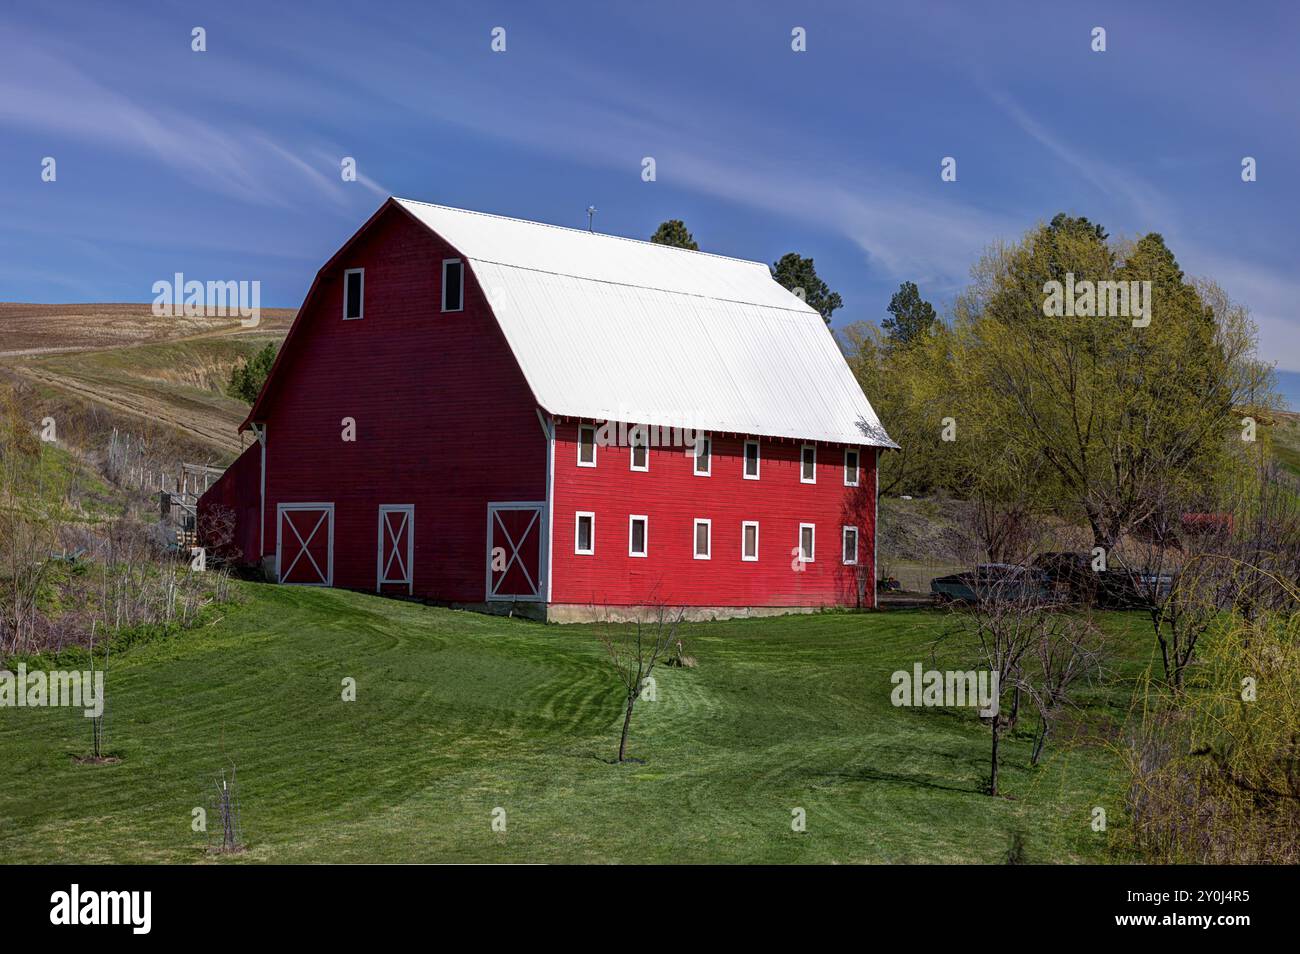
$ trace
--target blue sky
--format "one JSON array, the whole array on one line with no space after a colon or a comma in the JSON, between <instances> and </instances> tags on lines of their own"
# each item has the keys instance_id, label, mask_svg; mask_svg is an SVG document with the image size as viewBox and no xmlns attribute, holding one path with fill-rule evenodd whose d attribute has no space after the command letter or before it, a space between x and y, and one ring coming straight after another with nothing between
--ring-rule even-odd
<instances>
[{"instance_id":1,"label":"blue sky","mask_svg":"<svg viewBox=\"0 0 1300 954\"><path fill-rule=\"evenodd\" d=\"M1300 201L1299 5L1292 3L676 3L317 3L64 2L48 6L5 4L0 23L0 301L149 301L153 282L181 271L191 278L261 280L263 305L297 306L323 260L390 194L580 227L595 204L597 230L644 238L666 217L684 218L704 250L770 262L792 249L815 258L819 272L845 299L835 323L879 318L899 281L912 280L943 310L960 290L981 250L1063 210L1102 222L1114 236L1161 231L1188 272L1217 279L1259 322L1262 354L1277 363L1292 404L1300 407L1300 282L1294 224ZM1257 158L1258 182L1241 182L1242 156ZM942 157L957 158L957 182L940 182ZM359 181L342 182L339 161L356 157ZM1089 49L1094 26L1107 29L1107 52ZM57 160L57 182L41 182L41 159ZM492 28L506 28L506 52L490 51ZM207 30L207 52L190 50L195 25ZM807 53L790 50L795 26L807 30ZM644 156L657 160L657 182L640 179Z\"/></svg>"}]
</instances>

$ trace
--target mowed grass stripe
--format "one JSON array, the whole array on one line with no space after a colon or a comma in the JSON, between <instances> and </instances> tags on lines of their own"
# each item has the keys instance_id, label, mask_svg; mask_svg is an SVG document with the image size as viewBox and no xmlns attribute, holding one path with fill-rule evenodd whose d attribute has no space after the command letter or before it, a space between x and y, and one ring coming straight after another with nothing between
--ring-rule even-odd
<instances>
[{"instance_id":1,"label":"mowed grass stripe","mask_svg":"<svg viewBox=\"0 0 1300 954\"><path fill-rule=\"evenodd\" d=\"M591 626L557 627L446 610L347 592L246 584L242 602L213 625L133 649L113 659L109 687L109 748L124 759L119 765L74 766L71 756L89 748L89 722L71 710L0 710L0 756L11 770L0 792L0 853L15 861L211 861L190 829L190 812L223 764L237 763L247 851L233 861L539 861L906 862L1001 861L1018 833L1029 861L1107 861L1106 837L1087 828L1090 806L1103 799L1117 825L1121 789L1117 753L1101 744L1058 745L1042 767L1029 769L1029 727L1004 745L1004 799L979 793L988 769L988 733L972 712L893 708L889 674L927 660L948 619L938 613L834 614L694 624L683 631L698 669L657 668L658 701L638 703L630 751L645 762L614 765L623 694ZM1106 623L1126 648L1119 676L1141 663L1148 649L1132 619L1116 617ZM1123 687L1095 691L1089 712L1112 718L1122 707ZM357 702L341 702L343 677L357 679ZM795 807L807 810L807 832L790 830ZM490 829L496 806L507 811L507 832Z\"/></svg>"}]
</instances>

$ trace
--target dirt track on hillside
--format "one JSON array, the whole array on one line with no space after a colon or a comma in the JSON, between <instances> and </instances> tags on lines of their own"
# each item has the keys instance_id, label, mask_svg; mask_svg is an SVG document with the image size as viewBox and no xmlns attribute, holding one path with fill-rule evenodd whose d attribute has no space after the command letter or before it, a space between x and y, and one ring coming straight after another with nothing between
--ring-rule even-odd
<instances>
[{"instance_id":1,"label":"dirt track on hillside","mask_svg":"<svg viewBox=\"0 0 1300 954\"><path fill-rule=\"evenodd\" d=\"M237 433L238 420L223 426L209 415L186 412L179 408L145 400L137 396L96 383L93 387L37 366L20 364L10 366L11 371L33 383L38 383L64 390L84 399L142 418L152 423L168 425L203 443L225 451L239 453L243 447Z\"/></svg>"},{"instance_id":2,"label":"dirt track on hillside","mask_svg":"<svg viewBox=\"0 0 1300 954\"><path fill-rule=\"evenodd\" d=\"M86 351L97 351L223 336L277 335L286 332L296 313L293 309L262 309L258 327L244 328L236 318L162 317L153 315L150 304L128 303L52 305L0 302L0 358L26 357Z\"/></svg>"},{"instance_id":3,"label":"dirt track on hillside","mask_svg":"<svg viewBox=\"0 0 1300 954\"><path fill-rule=\"evenodd\" d=\"M85 304L59 305L0 303L0 366L20 380L53 389L153 424L171 427L192 440L226 453L239 453L242 447L237 428L240 421L228 412L171 395L149 395L145 384L136 393L131 379L109 380L87 366L84 378L68 368L63 360L56 369L41 359L190 342L206 339L283 336L296 314L293 309L262 309L259 325L247 329L232 318L169 318L154 316L148 304Z\"/></svg>"}]
</instances>

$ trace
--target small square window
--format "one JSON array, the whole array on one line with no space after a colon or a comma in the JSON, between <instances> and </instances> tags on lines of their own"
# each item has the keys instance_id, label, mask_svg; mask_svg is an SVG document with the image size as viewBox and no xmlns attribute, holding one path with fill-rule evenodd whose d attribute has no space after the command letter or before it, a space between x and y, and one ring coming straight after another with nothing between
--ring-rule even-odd
<instances>
[{"instance_id":1,"label":"small square window","mask_svg":"<svg viewBox=\"0 0 1300 954\"><path fill-rule=\"evenodd\" d=\"M802 446L801 455L801 471L800 480L804 483L816 483L816 445L806 444Z\"/></svg>"},{"instance_id":2,"label":"small square window","mask_svg":"<svg viewBox=\"0 0 1300 954\"><path fill-rule=\"evenodd\" d=\"M458 259L443 260L442 267L442 312L457 312L463 310L463 262Z\"/></svg>"},{"instance_id":3,"label":"small square window","mask_svg":"<svg viewBox=\"0 0 1300 954\"><path fill-rule=\"evenodd\" d=\"M592 425L580 425L578 429L577 464L581 467L596 467L596 428Z\"/></svg>"},{"instance_id":4,"label":"small square window","mask_svg":"<svg viewBox=\"0 0 1300 954\"><path fill-rule=\"evenodd\" d=\"M744 447L744 470L743 475L745 479L758 480L760 472L760 450L758 441L746 441Z\"/></svg>"},{"instance_id":5,"label":"small square window","mask_svg":"<svg viewBox=\"0 0 1300 954\"><path fill-rule=\"evenodd\" d=\"M707 519L695 519L694 524L694 558L698 560L706 560L711 559L711 521Z\"/></svg>"},{"instance_id":6,"label":"small square window","mask_svg":"<svg viewBox=\"0 0 1300 954\"><path fill-rule=\"evenodd\" d=\"M855 448L847 448L844 453L844 485L856 487L859 483L860 457L859 450Z\"/></svg>"},{"instance_id":7,"label":"small square window","mask_svg":"<svg viewBox=\"0 0 1300 954\"><path fill-rule=\"evenodd\" d=\"M843 563L846 565L855 565L858 561L858 531L856 527L851 527L847 526L843 528Z\"/></svg>"},{"instance_id":8,"label":"small square window","mask_svg":"<svg viewBox=\"0 0 1300 954\"><path fill-rule=\"evenodd\" d=\"M815 524L800 524L799 533L799 553L801 562L815 562Z\"/></svg>"},{"instance_id":9,"label":"small square window","mask_svg":"<svg viewBox=\"0 0 1300 954\"><path fill-rule=\"evenodd\" d=\"M744 521L742 525L742 560L748 562L756 562L758 558L759 526L758 521Z\"/></svg>"},{"instance_id":10,"label":"small square window","mask_svg":"<svg viewBox=\"0 0 1300 954\"><path fill-rule=\"evenodd\" d=\"M629 520L629 556L636 557L645 557L647 553L647 517L643 515L630 515Z\"/></svg>"},{"instance_id":11,"label":"small square window","mask_svg":"<svg viewBox=\"0 0 1300 954\"><path fill-rule=\"evenodd\" d=\"M694 450L694 471L695 475L711 476L711 437L698 437Z\"/></svg>"},{"instance_id":12,"label":"small square window","mask_svg":"<svg viewBox=\"0 0 1300 954\"><path fill-rule=\"evenodd\" d=\"M575 522L575 554L586 555L594 555L594 512L577 512Z\"/></svg>"},{"instance_id":13,"label":"small square window","mask_svg":"<svg viewBox=\"0 0 1300 954\"><path fill-rule=\"evenodd\" d=\"M344 295L343 320L354 320L363 318L364 294L364 269L349 269L344 272Z\"/></svg>"}]
</instances>

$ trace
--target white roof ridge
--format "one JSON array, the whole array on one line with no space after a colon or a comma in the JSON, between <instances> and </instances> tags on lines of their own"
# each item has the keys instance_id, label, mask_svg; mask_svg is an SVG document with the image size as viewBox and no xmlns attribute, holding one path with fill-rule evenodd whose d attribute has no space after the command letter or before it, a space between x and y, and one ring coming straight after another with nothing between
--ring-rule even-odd
<instances>
[{"instance_id":1,"label":"white roof ridge","mask_svg":"<svg viewBox=\"0 0 1300 954\"><path fill-rule=\"evenodd\" d=\"M705 299L786 312L792 315L802 316L807 314L811 307L805 305L804 309L793 307L779 306L742 299L735 299L644 284L617 281L610 279L579 275L489 259L481 256L466 256L473 262L486 264L572 279L576 281L591 282Z\"/></svg>"},{"instance_id":2,"label":"white roof ridge","mask_svg":"<svg viewBox=\"0 0 1300 954\"><path fill-rule=\"evenodd\" d=\"M573 227L468 209L397 196L390 197L397 202L424 206L488 218L496 219L597 237L633 243L674 252L681 252L710 257L755 266L766 269L770 272L770 266L763 262L696 249L688 249L610 233L596 232Z\"/></svg>"}]
</instances>

